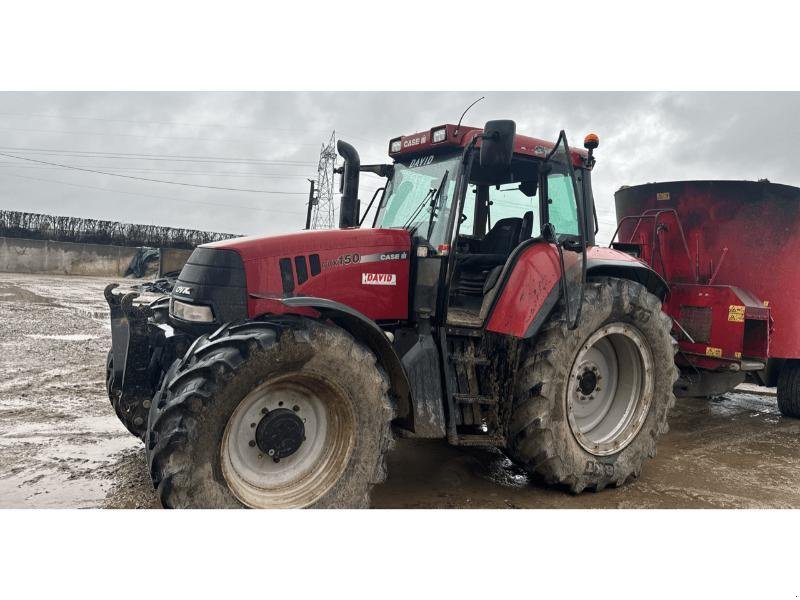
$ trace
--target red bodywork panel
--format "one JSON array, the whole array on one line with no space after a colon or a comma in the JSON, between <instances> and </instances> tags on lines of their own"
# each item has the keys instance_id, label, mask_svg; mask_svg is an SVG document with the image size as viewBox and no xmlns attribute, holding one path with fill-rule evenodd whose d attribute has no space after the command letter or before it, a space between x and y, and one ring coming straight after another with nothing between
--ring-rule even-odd
<instances>
[{"instance_id":1,"label":"red bodywork panel","mask_svg":"<svg viewBox=\"0 0 800 600\"><path fill-rule=\"evenodd\" d=\"M555 246L551 244L536 243L523 250L513 267L510 277L503 288L486 325L488 331L520 337L524 336L531 324L544 308L548 298L554 293L558 293L560 274L559 256ZM607 248L592 247L587 250L587 260L623 262L633 265L642 265L641 261L623 252ZM574 252L564 251L564 261L567 277L578 279L580 270L576 267L580 265L581 255Z\"/></svg>"},{"instance_id":2,"label":"red bodywork panel","mask_svg":"<svg viewBox=\"0 0 800 600\"><path fill-rule=\"evenodd\" d=\"M393 139L392 142L399 140L401 145L400 152L391 152L391 141L389 154L393 159L398 160L405 156L414 156L426 153L432 153L444 148L466 148L475 136L482 133L483 129L463 125L459 127L451 124L434 127L429 130ZM555 148L555 143L532 137L515 134L513 154L544 158ZM573 163L575 167L583 166L588 155L587 150L570 148ZM446 128L446 137L442 142L432 143L432 132ZM476 147L480 147L479 139Z\"/></svg>"},{"instance_id":3,"label":"red bodywork panel","mask_svg":"<svg viewBox=\"0 0 800 600\"><path fill-rule=\"evenodd\" d=\"M213 243L205 246L236 251L243 259L248 293L248 315L252 318L266 313L283 312L282 305L276 299L293 296L311 296L340 302L376 321L406 319L408 315L410 255L411 241L407 231L399 229L338 229L309 231L277 236L240 238ZM281 259L289 259L293 289L286 292L281 274ZM320 269L315 275L313 255L318 257ZM301 282L304 263L308 278Z\"/></svg>"},{"instance_id":4,"label":"red bodywork panel","mask_svg":"<svg viewBox=\"0 0 800 600\"><path fill-rule=\"evenodd\" d=\"M744 358L764 359L768 356L770 318L769 311L761 302L746 291L732 286L713 286L694 284L673 284L663 309L683 327L674 330L682 351L675 359L684 365L688 357L694 366L712 370L731 362L737 362Z\"/></svg>"},{"instance_id":5,"label":"red bodywork panel","mask_svg":"<svg viewBox=\"0 0 800 600\"><path fill-rule=\"evenodd\" d=\"M749 327L759 328L759 317L751 304L768 307L775 329L768 333L768 357L800 358L800 320L797 316L796 305L800 292L798 269L800 256L800 189L767 182L723 181L687 181L645 185L620 189L615 196L618 221L620 225L619 240L641 248L642 257L669 282L676 292L683 286L697 286L697 291L720 296L712 303L721 314L714 316L712 336L716 340L743 335L740 321L727 321L730 306L746 306L745 322L754 321ZM680 302L684 300L669 300L668 306L672 315L680 321ZM725 305L731 294L740 298L737 304ZM766 358L766 354L749 356Z\"/></svg>"}]
</instances>

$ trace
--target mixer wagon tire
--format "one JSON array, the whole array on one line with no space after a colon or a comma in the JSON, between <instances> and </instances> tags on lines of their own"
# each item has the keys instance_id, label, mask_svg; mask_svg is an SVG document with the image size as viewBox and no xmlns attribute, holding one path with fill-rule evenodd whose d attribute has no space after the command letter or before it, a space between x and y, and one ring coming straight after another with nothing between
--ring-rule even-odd
<instances>
[{"instance_id":1,"label":"mixer wagon tire","mask_svg":"<svg viewBox=\"0 0 800 600\"><path fill-rule=\"evenodd\" d=\"M781 414L787 417L800 418L800 361L787 361L780 372L777 384L777 402Z\"/></svg>"},{"instance_id":2,"label":"mixer wagon tire","mask_svg":"<svg viewBox=\"0 0 800 600\"><path fill-rule=\"evenodd\" d=\"M523 350L510 419L508 453L512 459L547 484L565 486L574 493L620 485L639 475L643 464L656 453L657 440L668 430L667 415L674 402L673 385L679 374L673 359L678 346L671 334L671 320L662 312L659 299L638 283L618 278L596 278L587 283L578 328L570 331L561 306L533 342Z\"/></svg>"},{"instance_id":3,"label":"mixer wagon tire","mask_svg":"<svg viewBox=\"0 0 800 600\"><path fill-rule=\"evenodd\" d=\"M203 336L182 360L175 360L151 406L146 443L149 471L163 506L171 508L368 508L371 488L386 478L385 456L394 443L390 425L395 413L389 395L389 381L373 353L342 329L309 319L298 318L246 323L230 327L213 337Z\"/></svg>"}]
</instances>

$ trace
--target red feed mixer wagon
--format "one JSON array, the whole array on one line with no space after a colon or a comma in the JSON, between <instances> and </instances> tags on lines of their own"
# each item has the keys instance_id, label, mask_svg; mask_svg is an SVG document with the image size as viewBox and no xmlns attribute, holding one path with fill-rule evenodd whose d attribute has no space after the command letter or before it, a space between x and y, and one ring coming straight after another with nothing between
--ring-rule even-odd
<instances>
[{"instance_id":1,"label":"red feed mixer wagon","mask_svg":"<svg viewBox=\"0 0 800 600\"><path fill-rule=\"evenodd\" d=\"M682 374L675 387L678 395L709 396L726 392L747 379L762 385L777 386L778 406L785 416L800 417L800 320L797 309L800 287L797 268L800 261L800 188L763 181L683 181L623 187L615 195L618 228L611 245L641 258L668 281L671 289L663 308L673 319L680 350L676 358Z\"/></svg>"}]
</instances>

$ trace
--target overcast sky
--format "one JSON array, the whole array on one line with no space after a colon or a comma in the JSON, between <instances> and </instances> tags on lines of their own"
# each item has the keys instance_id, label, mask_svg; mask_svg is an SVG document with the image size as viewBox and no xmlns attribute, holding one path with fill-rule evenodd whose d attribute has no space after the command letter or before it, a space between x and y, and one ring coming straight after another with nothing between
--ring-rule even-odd
<instances>
[{"instance_id":1,"label":"overcast sky","mask_svg":"<svg viewBox=\"0 0 800 600\"><path fill-rule=\"evenodd\" d=\"M614 224L613 194L621 185L680 179L760 179L800 186L800 170L794 164L800 132L800 93L479 92L304 92L46 93L0 92L0 153L132 176L219 187L263 190L259 192L214 190L151 182L71 170L0 156L0 208L247 234L289 232L303 228L309 178L315 178L320 146L333 132L356 146L364 163L385 162L388 139L457 120L464 108L478 97L486 96L464 119L465 124L480 126L488 119L509 118L517 122L517 132L552 140L565 128L572 145L579 147L585 134L594 130L601 138L594 175L594 187L601 223L601 238L609 236ZM363 177L361 196L363 207L378 186L376 178Z\"/></svg>"}]
</instances>

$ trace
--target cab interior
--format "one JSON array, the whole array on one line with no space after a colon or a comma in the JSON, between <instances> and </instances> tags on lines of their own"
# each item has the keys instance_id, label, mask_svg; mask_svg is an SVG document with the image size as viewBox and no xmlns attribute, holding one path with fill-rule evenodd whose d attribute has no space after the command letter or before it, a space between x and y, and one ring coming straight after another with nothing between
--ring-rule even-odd
<instances>
[{"instance_id":1,"label":"cab interior","mask_svg":"<svg viewBox=\"0 0 800 600\"><path fill-rule=\"evenodd\" d=\"M482 325L494 300L503 268L516 247L540 233L540 213L538 197L539 169L542 161L515 156L509 167L500 171L473 166L460 220L453 277L451 281L447 323L456 326L477 327Z\"/></svg>"}]
</instances>

